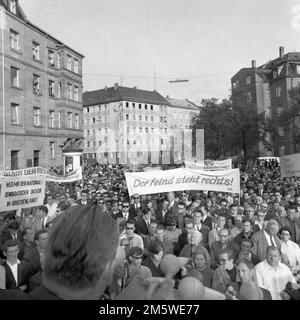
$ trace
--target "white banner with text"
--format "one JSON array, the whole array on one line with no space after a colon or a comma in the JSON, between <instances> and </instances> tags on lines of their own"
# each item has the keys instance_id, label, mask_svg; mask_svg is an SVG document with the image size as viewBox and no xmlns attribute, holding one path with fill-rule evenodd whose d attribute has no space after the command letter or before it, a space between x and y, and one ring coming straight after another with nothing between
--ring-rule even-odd
<instances>
[{"instance_id":1,"label":"white banner with text","mask_svg":"<svg viewBox=\"0 0 300 320\"><path fill-rule=\"evenodd\" d=\"M296 154L285 156L280 157L280 163L281 177L289 177L300 176L300 153L298 154Z\"/></svg>"},{"instance_id":2,"label":"white banner with text","mask_svg":"<svg viewBox=\"0 0 300 320\"><path fill-rule=\"evenodd\" d=\"M232 168L232 159L228 159L226 160L214 160L194 161L185 161L185 167L189 169L204 170L209 170L213 171L222 170L231 170Z\"/></svg>"},{"instance_id":3,"label":"white banner with text","mask_svg":"<svg viewBox=\"0 0 300 320\"><path fill-rule=\"evenodd\" d=\"M141 195L167 192L174 191L197 190L204 190L224 192L235 193L240 193L240 174L239 169L226 170L222 171L210 171L196 170L184 168L170 170L153 172L141 172L125 173L125 175L128 191L130 196L137 194Z\"/></svg>"}]
</instances>

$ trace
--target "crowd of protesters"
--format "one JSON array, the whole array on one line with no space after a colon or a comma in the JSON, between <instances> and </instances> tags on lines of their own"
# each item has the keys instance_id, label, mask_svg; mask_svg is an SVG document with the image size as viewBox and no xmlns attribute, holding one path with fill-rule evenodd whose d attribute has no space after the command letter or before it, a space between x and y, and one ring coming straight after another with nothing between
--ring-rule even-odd
<instances>
[{"instance_id":1,"label":"crowd of protesters","mask_svg":"<svg viewBox=\"0 0 300 320\"><path fill-rule=\"evenodd\" d=\"M172 274L172 290L178 293L192 277L195 284L202 284L206 290L213 290L230 300L263 300L300 299L298 279L300 271L300 177L281 178L279 164L275 161L257 161L241 165L241 194L237 195L206 191L189 191L147 195L134 195L129 198L124 173L130 169L125 166L94 165L84 170L82 181L74 184L60 185L53 183L47 184L45 202L43 206L1 214L0 289L15 290L37 297L37 290L41 290L44 279L48 279L51 259L47 258L51 251L54 256L62 245L68 246L69 242L58 243L54 235L60 234L62 226L67 218L72 219L69 212L88 212L94 208L104 216L112 218L118 234L117 249L122 251L124 255L113 270L110 280L101 294L94 296L101 299L142 299L141 286L147 279L165 278L168 270L176 265ZM64 239L71 242L75 236L89 244L89 229L74 232L80 226L74 225L74 230L69 226L70 238L65 230ZM69 271L69 280L76 281L76 268L72 265ZM53 266L52 279L64 269L62 265L56 266L56 270ZM108 233L101 224L99 232L105 233L107 242ZM51 238L52 251L47 247ZM42 297L52 298L41 292Z\"/></svg>"}]
</instances>

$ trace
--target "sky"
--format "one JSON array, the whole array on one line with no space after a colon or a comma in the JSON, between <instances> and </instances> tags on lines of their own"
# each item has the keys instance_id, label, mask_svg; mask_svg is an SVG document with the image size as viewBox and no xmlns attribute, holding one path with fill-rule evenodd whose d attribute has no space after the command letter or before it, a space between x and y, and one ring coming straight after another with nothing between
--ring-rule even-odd
<instances>
[{"instance_id":1,"label":"sky","mask_svg":"<svg viewBox=\"0 0 300 320\"><path fill-rule=\"evenodd\" d=\"M116 83L145 90L157 90L161 95L181 99L188 99L198 104L204 99L213 97L221 99L228 98L231 86L230 81L231 77L242 68L251 66L251 60L256 60L258 66L279 56L279 46L285 46L285 52L300 51L300 0L122 0L18 0L28 19L39 27L85 56L83 63L83 80L84 92L112 86ZM168 83L175 79L186 79L190 82L178 83Z\"/></svg>"}]
</instances>

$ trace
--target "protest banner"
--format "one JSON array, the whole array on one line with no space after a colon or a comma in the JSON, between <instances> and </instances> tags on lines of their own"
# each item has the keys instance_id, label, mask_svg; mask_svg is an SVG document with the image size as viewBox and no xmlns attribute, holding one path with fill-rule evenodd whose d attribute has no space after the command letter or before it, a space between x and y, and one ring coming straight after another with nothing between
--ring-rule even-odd
<instances>
[{"instance_id":1,"label":"protest banner","mask_svg":"<svg viewBox=\"0 0 300 320\"><path fill-rule=\"evenodd\" d=\"M16 170L0 171L0 179L5 179L8 177L15 177L21 174L20 171L28 173L35 174L44 179L48 182L64 183L68 183L77 181L82 179L82 169L81 167L74 171L66 175L62 176L55 173L47 169L39 167L35 167L33 168L29 168L20 170Z\"/></svg>"},{"instance_id":2,"label":"protest banner","mask_svg":"<svg viewBox=\"0 0 300 320\"><path fill-rule=\"evenodd\" d=\"M176 169L163 171L125 173L125 177L129 194L131 197L134 193L140 195L174 191L197 190L206 190L223 192L238 193L240 192L240 176L239 169L226 170L222 171L212 171L194 170L185 168Z\"/></svg>"},{"instance_id":3,"label":"protest banner","mask_svg":"<svg viewBox=\"0 0 300 320\"><path fill-rule=\"evenodd\" d=\"M16 209L27 208L42 205L44 200L45 194L45 179L36 170L26 169L21 170L7 171L3 173L1 184L0 203L0 212L7 211L18 210Z\"/></svg>"},{"instance_id":4,"label":"protest banner","mask_svg":"<svg viewBox=\"0 0 300 320\"><path fill-rule=\"evenodd\" d=\"M185 167L189 169L204 170L216 171L219 170L231 170L232 168L232 159L229 159L225 160L214 160L194 161L185 161Z\"/></svg>"},{"instance_id":5,"label":"protest banner","mask_svg":"<svg viewBox=\"0 0 300 320\"><path fill-rule=\"evenodd\" d=\"M300 176L300 153L298 154L296 154L285 156L280 157L280 163L281 177L287 177Z\"/></svg>"}]
</instances>

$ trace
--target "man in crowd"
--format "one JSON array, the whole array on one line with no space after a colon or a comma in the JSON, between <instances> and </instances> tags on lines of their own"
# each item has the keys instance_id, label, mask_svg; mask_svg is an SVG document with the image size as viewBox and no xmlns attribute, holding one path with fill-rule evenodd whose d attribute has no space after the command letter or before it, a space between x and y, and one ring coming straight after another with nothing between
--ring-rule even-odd
<instances>
[{"instance_id":1,"label":"man in crowd","mask_svg":"<svg viewBox=\"0 0 300 320\"><path fill-rule=\"evenodd\" d=\"M139 247L144 250L144 246L142 237L134 232L135 230L135 220L127 220L126 224L126 228L124 232L120 235L120 241L123 239L128 239L129 241L129 248L135 247Z\"/></svg>"}]
</instances>

